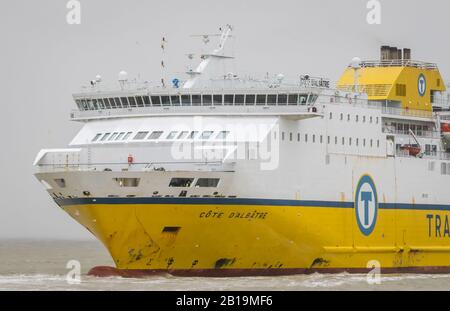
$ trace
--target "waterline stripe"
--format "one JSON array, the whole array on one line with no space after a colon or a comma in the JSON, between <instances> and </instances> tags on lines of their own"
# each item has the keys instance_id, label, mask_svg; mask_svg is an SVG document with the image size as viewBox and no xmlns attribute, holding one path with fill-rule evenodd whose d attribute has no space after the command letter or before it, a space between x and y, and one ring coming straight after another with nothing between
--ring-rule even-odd
<instances>
[{"instance_id":1,"label":"waterline stripe","mask_svg":"<svg viewBox=\"0 0 450 311\"><path fill-rule=\"evenodd\" d=\"M241 205L264 206L290 206L295 207L299 206L306 207L341 208L351 209L355 207L353 202L328 201L283 200L271 199L226 198L165 198L143 197L137 198L80 198L64 199L58 198L54 201L60 206L99 204L117 205L124 204L174 204L183 205L187 204L196 205ZM394 203L379 203L379 208L386 210L409 210L450 211L450 205L416 204Z\"/></svg>"}]
</instances>

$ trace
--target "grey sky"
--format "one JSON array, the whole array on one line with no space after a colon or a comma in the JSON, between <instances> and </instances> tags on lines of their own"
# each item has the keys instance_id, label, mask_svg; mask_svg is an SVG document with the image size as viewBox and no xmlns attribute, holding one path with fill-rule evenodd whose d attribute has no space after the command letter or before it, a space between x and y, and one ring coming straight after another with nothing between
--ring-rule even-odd
<instances>
[{"instance_id":1,"label":"grey sky","mask_svg":"<svg viewBox=\"0 0 450 311\"><path fill-rule=\"evenodd\" d=\"M15 237L58 238L90 238L90 234L59 209L32 175L35 170L32 163L37 152L42 148L66 147L81 125L68 121L69 111L74 108L70 94L100 73L105 80L114 81L119 71L125 68L132 78L140 75L143 79L158 80L160 73L160 40L163 35L168 39L168 65L172 71L183 71L187 54L200 44L188 36L192 34L216 32L219 26L229 23L235 26L235 50L239 71L283 73L289 75L304 73L325 76L336 80L354 55L366 59L377 59L381 43L413 48L413 59L438 62L444 77L449 77L450 67L449 18L450 2L440 0L382 0L382 25L370 25L366 23L366 0L307 0L279 1L251 0L203 1L82 0L82 25L67 25L66 20L66 0L2 0L0 6L0 33L1 43L0 56L1 114L0 131L2 140L0 191L0 238Z\"/></svg>"}]
</instances>

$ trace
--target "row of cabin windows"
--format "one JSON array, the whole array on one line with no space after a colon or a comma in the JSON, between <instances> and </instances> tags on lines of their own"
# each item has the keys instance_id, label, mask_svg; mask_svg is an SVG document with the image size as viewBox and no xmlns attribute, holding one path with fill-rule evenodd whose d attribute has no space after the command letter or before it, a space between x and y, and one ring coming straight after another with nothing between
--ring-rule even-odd
<instances>
[{"instance_id":1,"label":"row of cabin windows","mask_svg":"<svg viewBox=\"0 0 450 311\"><path fill-rule=\"evenodd\" d=\"M121 187L138 187L140 183L140 178L125 178L121 177L112 179ZM205 187L214 188L218 186L220 179L218 178L198 178L195 184L195 187ZM169 187L191 187L194 181L194 178L172 178L170 182ZM66 183L65 179L61 178L56 178L58 179L54 179L55 183L61 188L66 188Z\"/></svg>"},{"instance_id":2,"label":"row of cabin windows","mask_svg":"<svg viewBox=\"0 0 450 311\"><path fill-rule=\"evenodd\" d=\"M194 178L172 178L169 183L169 187L191 187L194 183ZM209 187L214 188L218 186L220 179L218 178L198 178L195 184L195 187ZM114 178L114 179L120 187L138 187L140 183L140 178Z\"/></svg>"},{"instance_id":3,"label":"row of cabin windows","mask_svg":"<svg viewBox=\"0 0 450 311\"><path fill-rule=\"evenodd\" d=\"M194 183L194 178L172 178L169 184L169 187L185 187L183 188L191 187ZM198 178L196 184L195 182L195 187L209 187L214 188L218 186L220 179L218 178Z\"/></svg>"},{"instance_id":4,"label":"row of cabin windows","mask_svg":"<svg viewBox=\"0 0 450 311\"><path fill-rule=\"evenodd\" d=\"M363 147L369 146L374 148L374 140L370 139L362 138L364 139L348 137L349 138L334 136L334 144L336 145L339 143L344 146L345 145L352 146L354 142L355 146L359 146L361 141ZM308 143L310 138L312 143L317 143L323 144L324 142L323 135L317 135L313 134L313 135L304 134L303 142ZM332 137L327 135L327 144L332 144ZM301 134L297 132L297 136L296 138L298 142L301 142ZM289 135L289 141L293 141L294 134L291 132ZM286 138L285 132L282 132L281 139L284 141ZM379 148L380 146L380 140L376 140L376 147ZM276 132L274 136L276 140Z\"/></svg>"},{"instance_id":5,"label":"row of cabin windows","mask_svg":"<svg viewBox=\"0 0 450 311\"><path fill-rule=\"evenodd\" d=\"M194 139L198 138L204 140L211 139L214 135L215 131L202 131L201 133L198 131L172 131L164 138L168 140ZM96 134L92 140L92 142L119 141L125 141L129 139L133 132L115 132L113 133L100 133ZM147 138L149 140L155 140L160 139L163 135L164 131L154 131L150 133L149 131L141 131L136 133L132 140L143 140ZM228 131L219 131L215 136L215 140L225 140L228 136L230 132Z\"/></svg>"},{"instance_id":6,"label":"row of cabin windows","mask_svg":"<svg viewBox=\"0 0 450 311\"><path fill-rule=\"evenodd\" d=\"M429 126L425 125L421 125L405 123L399 123L393 122L392 121L391 126L396 129L397 132L402 133L409 134L409 130L410 130L419 136L422 136L423 132L428 132L429 130Z\"/></svg>"},{"instance_id":7,"label":"row of cabin windows","mask_svg":"<svg viewBox=\"0 0 450 311\"><path fill-rule=\"evenodd\" d=\"M76 99L76 103L80 110L116 109L117 108L130 108L154 106L200 106L223 105L304 105L315 102L317 95L299 94L208 94L185 94L183 95L140 96L124 97L107 98L89 99Z\"/></svg>"},{"instance_id":8,"label":"row of cabin windows","mask_svg":"<svg viewBox=\"0 0 450 311\"><path fill-rule=\"evenodd\" d=\"M374 123L374 120L377 125L379 122L379 117L375 117L375 118L372 116L367 117L364 115L361 117L362 123L370 122L368 123ZM340 113L339 115L339 119L340 121L344 121L344 118L346 121L350 122L351 120L351 115L349 114L346 115L345 118L343 113ZM359 115L355 115L355 122L359 122L360 121L360 117ZM333 114L331 111L329 114L329 118L330 120L333 119Z\"/></svg>"}]
</instances>

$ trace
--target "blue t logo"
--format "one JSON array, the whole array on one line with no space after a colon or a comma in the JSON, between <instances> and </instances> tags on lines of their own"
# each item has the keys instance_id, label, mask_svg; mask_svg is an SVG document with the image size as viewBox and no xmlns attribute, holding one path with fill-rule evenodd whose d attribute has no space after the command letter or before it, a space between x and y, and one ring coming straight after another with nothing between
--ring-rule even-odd
<instances>
[{"instance_id":1,"label":"blue t logo","mask_svg":"<svg viewBox=\"0 0 450 311\"><path fill-rule=\"evenodd\" d=\"M361 200L364 201L364 220L365 226L368 226L369 224L369 202L373 201L372 200L372 192L361 192Z\"/></svg>"},{"instance_id":2,"label":"blue t logo","mask_svg":"<svg viewBox=\"0 0 450 311\"><path fill-rule=\"evenodd\" d=\"M357 185L355 193L355 211L357 223L360 230L365 236L369 236L375 228L377 220L378 212L378 197L377 192L374 181L372 179L369 175L362 176Z\"/></svg>"}]
</instances>

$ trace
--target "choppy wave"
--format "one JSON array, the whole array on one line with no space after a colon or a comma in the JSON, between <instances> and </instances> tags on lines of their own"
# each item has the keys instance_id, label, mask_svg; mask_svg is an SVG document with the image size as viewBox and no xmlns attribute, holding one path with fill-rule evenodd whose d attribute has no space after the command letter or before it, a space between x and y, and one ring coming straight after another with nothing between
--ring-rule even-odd
<instances>
[{"instance_id":1,"label":"choppy wave","mask_svg":"<svg viewBox=\"0 0 450 311\"><path fill-rule=\"evenodd\" d=\"M125 290L176 290L212 290L216 291L239 290L347 290L450 290L450 275L415 275L411 274L397 275L381 275L381 284L368 284L366 275L356 275L343 273L334 275L321 274L273 277L212 278L199 278L167 277L152 277L141 279L114 277L100 278L83 275L79 284L69 284L64 275L41 274L22 274L0 275L0 290Z\"/></svg>"},{"instance_id":2,"label":"choppy wave","mask_svg":"<svg viewBox=\"0 0 450 311\"><path fill-rule=\"evenodd\" d=\"M450 275L421 275L409 274L387 275L381 276L381 284L368 284L366 275L360 274L319 274L273 277L212 278L188 278L168 276L156 276L140 279L114 277L98 278L85 275L90 268L99 265L114 265L101 244L96 241L64 241L0 240L0 290L145 290L212 290L216 291L239 290L350 290L450 290ZM82 275L80 284L69 284L66 279L67 264L71 259L80 261Z\"/></svg>"}]
</instances>

